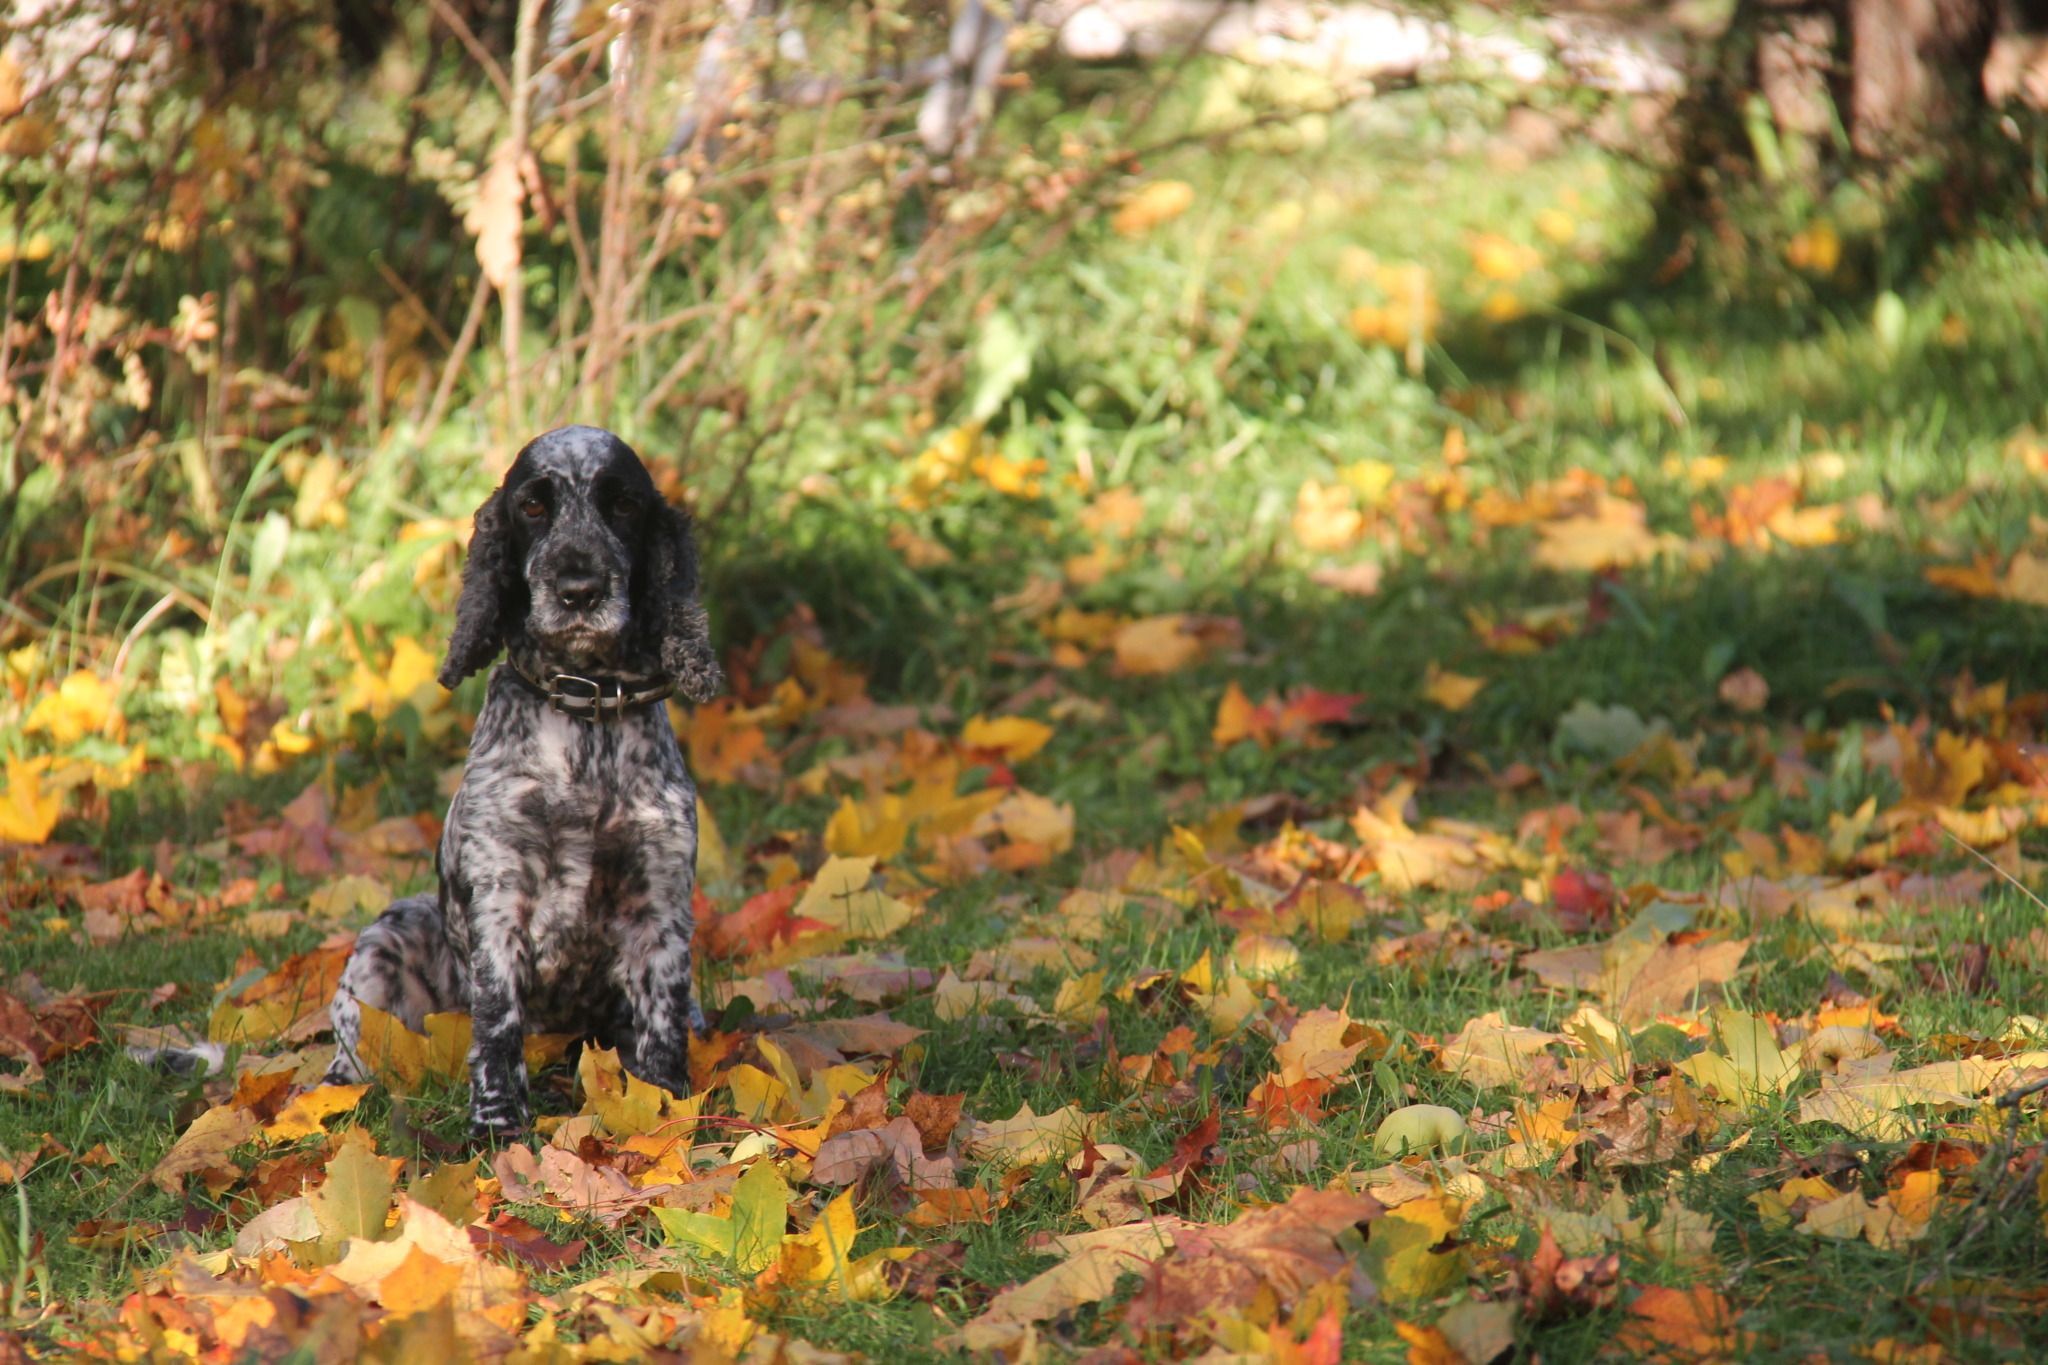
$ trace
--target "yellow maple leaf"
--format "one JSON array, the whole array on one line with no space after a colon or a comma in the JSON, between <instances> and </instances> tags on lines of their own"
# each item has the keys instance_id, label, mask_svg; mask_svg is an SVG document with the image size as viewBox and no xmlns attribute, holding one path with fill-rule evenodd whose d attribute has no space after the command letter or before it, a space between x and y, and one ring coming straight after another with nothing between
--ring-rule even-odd
<instances>
[{"instance_id":1,"label":"yellow maple leaf","mask_svg":"<svg viewBox=\"0 0 2048 1365\"><path fill-rule=\"evenodd\" d=\"M1393 465L1381 460L1364 459L1342 467L1338 472L1338 478L1355 492L1362 503L1370 507L1381 507L1390 502L1397 471Z\"/></svg>"},{"instance_id":2,"label":"yellow maple leaf","mask_svg":"<svg viewBox=\"0 0 2048 1365\"><path fill-rule=\"evenodd\" d=\"M772 708L750 711L740 710L733 698L725 697L695 707L684 719L671 702L677 730L688 749L690 769L698 781L722 784L737 781L740 770L769 755L767 735L759 722Z\"/></svg>"},{"instance_id":3,"label":"yellow maple leaf","mask_svg":"<svg viewBox=\"0 0 2048 1365\"><path fill-rule=\"evenodd\" d=\"M264 1130L264 1137L271 1142L288 1141L325 1133L324 1120L354 1108L369 1089L369 1085L334 1085L322 1084L294 1098Z\"/></svg>"},{"instance_id":4,"label":"yellow maple leaf","mask_svg":"<svg viewBox=\"0 0 2048 1365\"><path fill-rule=\"evenodd\" d=\"M42 772L48 765L48 758L25 759L10 756L6 761L7 785L4 793L0 793L0 842L42 844L48 840L61 815L64 798L61 791L45 792L42 787Z\"/></svg>"},{"instance_id":5,"label":"yellow maple leaf","mask_svg":"<svg viewBox=\"0 0 2048 1365\"><path fill-rule=\"evenodd\" d=\"M1048 798L1018 787L971 827L976 835L1000 832L1014 845L1040 845L1051 854L1063 852L1072 847L1075 820L1074 807L1067 803L1057 803Z\"/></svg>"},{"instance_id":6,"label":"yellow maple leaf","mask_svg":"<svg viewBox=\"0 0 2048 1365\"><path fill-rule=\"evenodd\" d=\"M391 656L381 673L360 662L354 669L343 698L344 712L366 712L375 718L382 720L408 701L422 712L437 710L447 695L436 683L437 664L433 656L409 635L395 638Z\"/></svg>"},{"instance_id":7,"label":"yellow maple leaf","mask_svg":"<svg viewBox=\"0 0 2048 1365\"><path fill-rule=\"evenodd\" d=\"M1445 671L1433 662L1428 667L1423 689L1424 698L1445 709L1454 712L1466 708L1487 684L1488 679Z\"/></svg>"},{"instance_id":8,"label":"yellow maple leaf","mask_svg":"<svg viewBox=\"0 0 2048 1365\"><path fill-rule=\"evenodd\" d=\"M1162 674L1176 671L1197 659L1203 650L1200 639L1183 629L1185 618L1178 613L1139 619L1122 627L1115 633L1112 641L1120 669L1129 674Z\"/></svg>"},{"instance_id":9,"label":"yellow maple leaf","mask_svg":"<svg viewBox=\"0 0 2048 1365\"><path fill-rule=\"evenodd\" d=\"M1014 460L997 453L989 453L974 457L969 467L997 491L1013 497L1033 499L1041 495L1041 486L1037 476L1046 472L1049 464L1043 459Z\"/></svg>"},{"instance_id":10,"label":"yellow maple leaf","mask_svg":"<svg viewBox=\"0 0 2048 1365\"><path fill-rule=\"evenodd\" d=\"M1042 635L1049 640L1095 650L1107 647L1119 630L1128 623L1127 619L1114 613L1082 611L1071 606L1061 606L1057 612L1039 619L1038 628Z\"/></svg>"},{"instance_id":11,"label":"yellow maple leaf","mask_svg":"<svg viewBox=\"0 0 2048 1365\"><path fill-rule=\"evenodd\" d=\"M1533 248L1516 243L1497 233L1478 233L1468 238L1467 247L1473 257L1475 271L1488 279L1509 283L1542 266L1542 255Z\"/></svg>"},{"instance_id":12,"label":"yellow maple leaf","mask_svg":"<svg viewBox=\"0 0 2048 1365\"><path fill-rule=\"evenodd\" d=\"M1007 762L1016 763L1029 758L1041 750L1056 732L1052 726L1021 716L1002 716L992 721L978 714L963 726L962 742L971 748L1001 751Z\"/></svg>"},{"instance_id":13,"label":"yellow maple leaf","mask_svg":"<svg viewBox=\"0 0 2048 1365\"><path fill-rule=\"evenodd\" d=\"M1366 525L1365 515L1356 505L1353 487L1340 483L1326 486L1316 479L1308 479L1298 489L1297 506L1292 523L1295 537L1305 549L1318 552L1342 550L1355 543L1363 533Z\"/></svg>"},{"instance_id":14,"label":"yellow maple leaf","mask_svg":"<svg viewBox=\"0 0 2048 1365\"><path fill-rule=\"evenodd\" d=\"M853 1207L853 1192L850 1188L833 1199L806 1231L786 1238L781 1245L780 1262L783 1284L807 1287L850 1302L875 1302L889 1298L894 1292L884 1270L888 1263L902 1260L916 1253L913 1247L889 1247L856 1259L851 1254L859 1230Z\"/></svg>"},{"instance_id":15,"label":"yellow maple leaf","mask_svg":"<svg viewBox=\"0 0 2048 1365\"><path fill-rule=\"evenodd\" d=\"M1225 973L1253 980L1276 979L1290 975L1298 969L1301 961L1301 951L1289 940L1271 935L1247 933L1240 936L1233 945L1225 964Z\"/></svg>"},{"instance_id":16,"label":"yellow maple leaf","mask_svg":"<svg viewBox=\"0 0 2048 1365\"><path fill-rule=\"evenodd\" d=\"M901 853L909 836L909 822L904 813L902 797L876 794L858 803L850 796L842 797L839 807L827 822L823 837L827 852L845 858L890 859Z\"/></svg>"},{"instance_id":17,"label":"yellow maple leaf","mask_svg":"<svg viewBox=\"0 0 2048 1365\"><path fill-rule=\"evenodd\" d=\"M1811 547L1839 543L1844 537L1839 524L1845 509L1840 503L1799 508L1788 506L1779 508L1766 520L1766 527L1780 542L1799 547Z\"/></svg>"},{"instance_id":18,"label":"yellow maple leaf","mask_svg":"<svg viewBox=\"0 0 2048 1365\"><path fill-rule=\"evenodd\" d=\"M1086 1025L1094 1020L1099 1009L1105 982L1105 973L1099 969L1070 978L1062 983L1055 996L1051 1010L1052 1016L1064 1023Z\"/></svg>"},{"instance_id":19,"label":"yellow maple leaf","mask_svg":"<svg viewBox=\"0 0 2048 1365\"><path fill-rule=\"evenodd\" d=\"M1955 564L1930 566L1922 570L1922 578L1932 585L1979 597L1995 597L2000 595L2001 584L1988 559L1967 565Z\"/></svg>"},{"instance_id":20,"label":"yellow maple leaf","mask_svg":"<svg viewBox=\"0 0 2048 1365\"><path fill-rule=\"evenodd\" d=\"M682 1098L626 1072L616 1049L603 1049L587 1043L582 1051L577 1070L578 1080L584 1094L582 1113L596 1115L609 1135L619 1138L651 1133L687 1137L694 1126L690 1121L701 1115L706 1093Z\"/></svg>"},{"instance_id":21,"label":"yellow maple leaf","mask_svg":"<svg viewBox=\"0 0 2048 1365\"><path fill-rule=\"evenodd\" d=\"M2048 606L2048 559L2024 550L2014 556L2001 583L1999 595L2009 600L2036 606Z\"/></svg>"},{"instance_id":22,"label":"yellow maple leaf","mask_svg":"<svg viewBox=\"0 0 2048 1365\"><path fill-rule=\"evenodd\" d=\"M742 1064L731 1068L726 1077L736 1116L757 1123L776 1123L795 1119L797 1115L788 1087L778 1078L752 1065Z\"/></svg>"},{"instance_id":23,"label":"yellow maple leaf","mask_svg":"<svg viewBox=\"0 0 2048 1365\"><path fill-rule=\"evenodd\" d=\"M1464 1278L1466 1263L1463 1250L1438 1250L1455 1235L1462 1219L1463 1203L1448 1195L1436 1195L1403 1202L1372 1223L1364 1260L1367 1273L1388 1299L1412 1302L1432 1296Z\"/></svg>"},{"instance_id":24,"label":"yellow maple leaf","mask_svg":"<svg viewBox=\"0 0 2048 1365\"><path fill-rule=\"evenodd\" d=\"M1243 739L1254 738L1264 740L1271 730L1271 718L1264 714L1264 709L1253 704L1234 679L1228 685L1219 706L1211 737L1217 748L1225 749Z\"/></svg>"},{"instance_id":25,"label":"yellow maple leaf","mask_svg":"<svg viewBox=\"0 0 2048 1365\"><path fill-rule=\"evenodd\" d=\"M1594 509L1590 514L1569 516L1537 524L1539 543L1532 555L1537 565L1559 571L1594 571L1643 563L1655 557L1667 543L1648 530L1646 509L1640 504L1602 492L1595 495Z\"/></svg>"},{"instance_id":26,"label":"yellow maple leaf","mask_svg":"<svg viewBox=\"0 0 2048 1365\"><path fill-rule=\"evenodd\" d=\"M46 733L55 745L67 746L87 736L105 732L115 739L121 738L123 723L113 685L91 673L81 670L71 674L53 691L41 698L22 724L23 733Z\"/></svg>"},{"instance_id":27,"label":"yellow maple leaf","mask_svg":"<svg viewBox=\"0 0 2048 1365\"><path fill-rule=\"evenodd\" d=\"M872 886L875 857L834 856L822 867L793 910L793 917L813 919L844 935L855 938L883 938L897 931L917 916L917 908Z\"/></svg>"},{"instance_id":28,"label":"yellow maple leaf","mask_svg":"<svg viewBox=\"0 0 2048 1365\"><path fill-rule=\"evenodd\" d=\"M427 1079L449 1084L468 1076L467 1059L471 1044L471 1022L468 1014L438 1013L425 1016L426 1034L412 1033L397 1017L364 1004L361 1008L362 1027L357 1056L373 1075L396 1094L416 1094Z\"/></svg>"}]
</instances>

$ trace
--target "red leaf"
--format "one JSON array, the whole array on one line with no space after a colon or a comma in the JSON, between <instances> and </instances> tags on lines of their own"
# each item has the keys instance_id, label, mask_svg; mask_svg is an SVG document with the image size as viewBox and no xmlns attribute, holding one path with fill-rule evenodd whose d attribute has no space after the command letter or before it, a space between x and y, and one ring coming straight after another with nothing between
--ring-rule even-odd
<instances>
[{"instance_id":1,"label":"red leaf","mask_svg":"<svg viewBox=\"0 0 2048 1365\"><path fill-rule=\"evenodd\" d=\"M1554 875L1551 884L1552 903L1559 911L1597 917L1613 907L1614 888L1611 881L1600 873L1583 873L1566 867Z\"/></svg>"},{"instance_id":2,"label":"red leaf","mask_svg":"<svg viewBox=\"0 0 2048 1365\"><path fill-rule=\"evenodd\" d=\"M704 924L705 952L714 959L729 959L750 957L770 951L777 941L786 942L809 930L827 930L830 926L806 917L791 914L807 883L796 883L751 897L739 910L712 918Z\"/></svg>"},{"instance_id":3,"label":"red leaf","mask_svg":"<svg viewBox=\"0 0 2048 1365\"><path fill-rule=\"evenodd\" d=\"M487 1224L469 1226L467 1231L472 1244L485 1252L497 1252L523 1262L539 1270L554 1271L564 1269L580 1258L587 1245L586 1239L575 1239L565 1244L556 1244L526 1221L511 1214L500 1214Z\"/></svg>"}]
</instances>

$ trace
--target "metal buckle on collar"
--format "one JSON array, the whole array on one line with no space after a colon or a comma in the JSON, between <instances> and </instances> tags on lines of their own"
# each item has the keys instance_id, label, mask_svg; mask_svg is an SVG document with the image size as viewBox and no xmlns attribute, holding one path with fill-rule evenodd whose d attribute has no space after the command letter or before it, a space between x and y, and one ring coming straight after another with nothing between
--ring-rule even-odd
<instances>
[{"instance_id":1,"label":"metal buckle on collar","mask_svg":"<svg viewBox=\"0 0 2048 1365\"><path fill-rule=\"evenodd\" d=\"M559 714L594 721L604 719L608 706L613 715L622 714L625 697L622 683L613 679L609 695L601 681L565 674L558 674L550 679L548 694L550 706Z\"/></svg>"}]
</instances>

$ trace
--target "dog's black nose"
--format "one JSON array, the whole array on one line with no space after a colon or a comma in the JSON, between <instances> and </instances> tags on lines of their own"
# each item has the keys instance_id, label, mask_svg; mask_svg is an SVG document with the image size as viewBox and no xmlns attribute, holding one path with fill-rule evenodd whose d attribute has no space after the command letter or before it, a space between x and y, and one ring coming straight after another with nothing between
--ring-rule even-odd
<instances>
[{"instance_id":1,"label":"dog's black nose","mask_svg":"<svg viewBox=\"0 0 2048 1365\"><path fill-rule=\"evenodd\" d=\"M605 596L606 578L600 573L586 569L569 569L558 574L555 580L556 595L563 605L573 611L586 612L598 606Z\"/></svg>"}]
</instances>

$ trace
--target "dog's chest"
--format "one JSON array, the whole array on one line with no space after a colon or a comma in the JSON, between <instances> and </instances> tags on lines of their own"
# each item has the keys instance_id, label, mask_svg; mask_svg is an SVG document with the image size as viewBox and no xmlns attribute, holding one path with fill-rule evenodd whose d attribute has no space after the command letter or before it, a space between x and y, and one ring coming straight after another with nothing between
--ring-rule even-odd
<instances>
[{"instance_id":1,"label":"dog's chest","mask_svg":"<svg viewBox=\"0 0 2048 1365\"><path fill-rule=\"evenodd\" d=\"M647 914L650 894L666 869L694 864L694 795L665 717L643 715L597 726L537 708L519 724L494 735L487 751L474 755L465 785L465 814L515 848L522 867L521 928L543 954L557 944L566 952L577 940L608 937L621 921Z\"/></svg>"}]
</instances>

